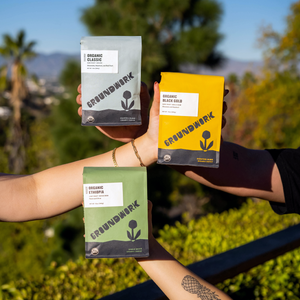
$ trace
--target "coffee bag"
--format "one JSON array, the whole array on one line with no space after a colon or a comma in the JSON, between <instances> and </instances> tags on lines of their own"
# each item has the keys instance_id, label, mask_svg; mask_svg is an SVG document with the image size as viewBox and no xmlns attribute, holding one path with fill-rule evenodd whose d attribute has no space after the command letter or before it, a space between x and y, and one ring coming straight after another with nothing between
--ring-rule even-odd
<instances>
[{"instance_id":1,"label":"coffee bag","mask_svg":"<svg viewBox=\"0 0 300 300\"><path fill-rule=\"evenodd\" d=\"M81 38L81 73L82 117L82 125L118 126L131 125L141 125L141 119L140 91L141 81L141 37L137 36L91 36Z\"/></svg>"},{"instance_id":2,"label":"coffee bag","mask_svg":"<svg viewBox=\"0 0 300 300\"><path fill-rule=\"evenodd\" d=\"M159 142L158 147L158 164L198 166L217 168L219 165L219 156L221 137L222 113L224 90L224 78L220 76L212 76L177 73L161 73L160 92Z\"/></svg>"},{"instance_id":3,"label":"coffee bag","mask_svg":"<svg viewBox=\"0 0 300 300\"><path fill-rule=\"evenodd\" d=\"M85 167L83 174L84 213L85 223L85 252L86 258L133 257L147 257L149 253L148 237L147 190L146 168L142 167Z\"/></svg>"}]
</instances>

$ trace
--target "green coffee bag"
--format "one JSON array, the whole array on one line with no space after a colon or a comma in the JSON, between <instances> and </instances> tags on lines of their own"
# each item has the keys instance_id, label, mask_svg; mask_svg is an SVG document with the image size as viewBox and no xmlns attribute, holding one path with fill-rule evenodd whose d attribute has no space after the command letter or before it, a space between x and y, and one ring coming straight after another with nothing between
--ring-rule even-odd
<instances>
[{"instance_id":1,"label":"green coffee bag","mask_svg":"<svg viewBox=\"0 0 300 300\"><path fill-rule=\"evenodd\" d=\"M83 173L84 216L85 220L85 252L86 258L136 257L149 257L148 232L147 195L147 185L146 168L142 167L85 167Z\"/></svg>"}]
</instances>

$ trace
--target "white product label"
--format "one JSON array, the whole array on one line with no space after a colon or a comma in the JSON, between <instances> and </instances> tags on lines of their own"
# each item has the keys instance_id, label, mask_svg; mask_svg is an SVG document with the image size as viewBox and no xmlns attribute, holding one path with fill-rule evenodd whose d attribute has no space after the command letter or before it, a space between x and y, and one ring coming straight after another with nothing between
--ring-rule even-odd
<instances>
[{"instance_id":1,"label":"white product label","mask_svg":"<svg viewBox=\"0 0 300 300\"><path fill-rule=\"evenodd\" d=\"M160 92L160 115L164 115L185 116L196 117L198 116L198 112L199 94L197 93L185 93L165 92Z\"/></svg>"},{"instance_id":2,"label":"white product label","mask_svg":"<svg viewBox=\"0 0 300 300\"><path fill-rule=\"evenodd\" d=\"M118 73L118 51L116 50L81 50L81 72L84 73Z\"/></svg>"},{"instance_id":3,"label":"white product label","mask_svg":"<svg viewBox=\"0 0 300 300\"><path fill-rule=\"evenodd\" d=\"M84 207L104 207L123 206L123 187L122 182L118 183L110 183L88 184L83 184L84 192Z\"/></svg>"}]
</instances>

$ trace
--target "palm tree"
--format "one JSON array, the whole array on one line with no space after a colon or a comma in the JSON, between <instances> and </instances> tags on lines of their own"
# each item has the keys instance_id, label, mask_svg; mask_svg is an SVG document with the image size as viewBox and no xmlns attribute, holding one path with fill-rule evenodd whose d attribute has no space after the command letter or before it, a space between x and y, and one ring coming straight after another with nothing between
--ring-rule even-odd
<instances>
[{"instance_id":1,"label":"palm tree","mask_svg":"<svg viewBox=\"0 0 300 300\"><path fill-rule=\"evenodd\" d=\"M21 109L23 100L27 97L28 91L25 84L25 80L27 72L24 64L24 60L34 57L36 54L33 50L33 48L36 43L33 41L25 43L25 33L22 29L17 35L15 39L7 34L3 35L3 43L0 49L0 54L8 59L11 64L11 99L10 99L13 110L13 116L11 126L10 138L8 139L7 146L9 153L9 162L11 171L18 173L21 171L24 165L25 156L23 135L21 125Z\"/></svg>"}]
</instances>

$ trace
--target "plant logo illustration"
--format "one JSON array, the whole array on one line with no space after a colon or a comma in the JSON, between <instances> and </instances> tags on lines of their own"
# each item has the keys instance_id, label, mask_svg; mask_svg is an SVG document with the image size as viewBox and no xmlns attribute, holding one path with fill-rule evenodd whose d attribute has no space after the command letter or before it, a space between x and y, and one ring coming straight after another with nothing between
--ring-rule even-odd
<instances>
[{"instance_id":1,"label":"plant logo illustration","mask_svg":"<svg viewBox=\"0 0 300 300\"><path fill-rule=\"evenodd\" d=\"M123 99L124 97L126 101L126 105L123 100L121 100L121 104L124 110L128 111L129 110L134 106L134 99L130 104L128 108L128 99L132 98L130 97L132 96L130 91L126 90L123 94Z\"/></svg>"},{"instance_id":2,"label":"plant logo illustration","mask_svg":"<svg viewBox=\"0 0 300 300\"><path fill-rule=\"evenodd\" d=\"M135 220L131 220L129 223L129 228L131 228L131 234L127 229L127 235L130 241L131 240L133 242L140 236L141 232L141 230L138 230L138 231L134 237L134 229L137 228L137 222Z\"/></svg>"},{"instance_id":3,"label":"plant logo illustration","mask_svg":"<svg viewBox=\"0 0 300 300\"><path fill-rule=\"evenodd\" d=\"M202 149L202 150L206 151L210 149L213 145L213 141L210 142L209 145L207 145L208 141L209 138L210 140L211 135L209 131L204 131L202 135L202 136L204 139L204 145L201 139L200 141L200 145Z\"/></svg>"}]
</instances>

